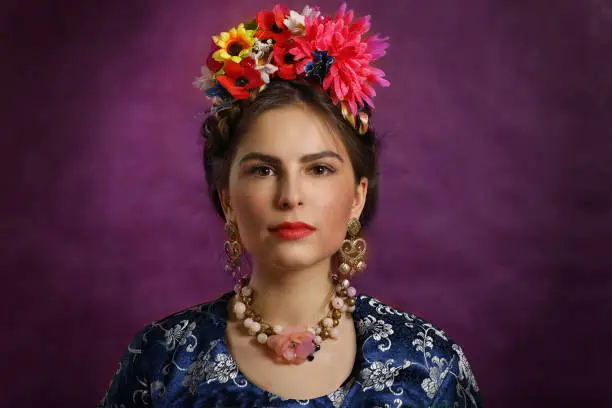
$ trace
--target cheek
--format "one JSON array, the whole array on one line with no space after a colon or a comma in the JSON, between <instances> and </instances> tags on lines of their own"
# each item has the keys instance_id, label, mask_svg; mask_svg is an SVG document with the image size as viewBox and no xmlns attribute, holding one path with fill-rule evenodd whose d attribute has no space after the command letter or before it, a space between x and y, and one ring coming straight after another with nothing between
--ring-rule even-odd
<instances>
[{"instance_id":1,"label":"cheek","mask_svg":"<svg viewBox=\"0 0 612 408\"><path fill-rule=\"evenodd\" d=\"M327 231L326 235L331 240L340 242L345 237L347 225L350 217L354 191L349 188L333 188L333 194L325 194L320 195L319 203L320 225L324 226Z\"/></svg>"},{"instance_id":2,"label":"cheek","mask_svg":"<svg viewBox=\"0 0 612 408\"><path fill-rule=\"evenodd\" d=\"M230 194L233 208L234 208L241 240L244 246L248 248L252 247L251 243L259 239L262 230L266 230L268 221L267 216L269 213L269 201L267 196L263 194L261 189L256 190L250 187L248 183L245 186L244 183L230 189Z\"/></svg>"}]
</instances>

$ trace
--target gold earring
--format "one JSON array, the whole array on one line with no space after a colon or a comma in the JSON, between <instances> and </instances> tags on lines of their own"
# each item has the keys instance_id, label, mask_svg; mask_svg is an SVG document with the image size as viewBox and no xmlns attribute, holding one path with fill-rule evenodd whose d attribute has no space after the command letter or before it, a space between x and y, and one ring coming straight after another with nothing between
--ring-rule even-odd
<instances>
[{"instance_id":1,"label":"gold earring","mask_svg":"<svg viewBox=\"0 0 612 408\"><path fill-rule=\"evenodd\" d=\"M225 271L235 279L240 276L240 269L241 247L238 238L237 226L233 222L228 220L225 225L225 231L229 239L224 242L224 248L226 256L226 262Z\"/></svg>"},{"instance_id":2,"label":"gold earring","mask_svg":"<svg viewBox=\"0 0 612 408\"><path fill-rule=\"evenodd\" d=\"M350 277L354 276L357 273L362 271L366 268L365 255L367 248L367 244L363 238L358 238L358 234L361 229L361 224L357 218L352 218L349 222L347 228L347 238L342 243L339 251L342 262L339 266L339 271L342 275Z\"/></svg>"}]
</instances>

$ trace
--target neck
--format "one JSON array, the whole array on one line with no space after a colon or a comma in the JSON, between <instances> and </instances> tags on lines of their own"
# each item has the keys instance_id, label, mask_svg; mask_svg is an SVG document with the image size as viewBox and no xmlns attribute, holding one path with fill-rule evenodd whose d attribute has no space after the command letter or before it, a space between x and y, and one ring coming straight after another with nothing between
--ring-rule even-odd
<instances>
[{"instance_id":1,"label":"neck","mask_svg":"<svg viewBox=\"0 0 612 408\"><path fill-rule=\"evenodd\" d=\"M259 313L265 321L271 324L279 324L285 326L306 325L314 325L326 314L331 296L335 288L329 276L331 265L329 259L308 268L288 271L255 264L249 286L254 290L253 309Z\"/></svg>"}]
</instances>

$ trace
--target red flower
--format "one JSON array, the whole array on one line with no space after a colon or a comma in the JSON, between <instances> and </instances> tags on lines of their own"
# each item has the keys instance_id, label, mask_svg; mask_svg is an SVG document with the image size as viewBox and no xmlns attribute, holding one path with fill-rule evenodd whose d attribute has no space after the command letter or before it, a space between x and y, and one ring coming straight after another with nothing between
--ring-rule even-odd
<instances>
[{"instance_id":1,"label":"red flower","mask_svg":"<svg viewBox=\"0 0 612 408\"><path fill-rule=\"evenodd\" d=\"M212 56L215 51L220 48L213 42L215 41L211 41L211 45L210 52L206 60L206 65L209 69L211 72L215 73L219 71L223 66L223 62L216 61Z\"/></svg>"},{"instance_id":2,"label":"red flower","mask_svg":"<svg viewBox=\"0 0 612 408\"><path fill-rule=\"evenodd\" d=\"M248 99L250 90L264 85L264 82L259 71L257 71L254 67L255 62L250 58L245 58L240 64L236 63L231 60L227 60L225 63L224 70L225 74L217 77L218 82L236 99Z\"/></svg>"},{"instance_id":3,"label":"red flower","mask_svg":"<svg viewBox=\"0 0 612 408\"><path fill-rule=\"evenodd\" d=\"M273 48L273 57L275 64L278 68L277 74L280 78L288 80L295 79L297 75L296 72L296 68L294 60L294 55L289 52L287 48L277 45Z\"/></svg>"},{"instance_id":4,"label":"red flower","mask_svg":"<svg viewBox=\"0 0 612 408\"><path fill-rule=\"evenodd\" d=\"M282 4L277 4L272 11L266 10L258 12L256 18L257 24L259 29L255 36L261 40L265 40L271 38L278 44L283 43L289 39L291 35L291 33L284 24L284 20L289 13L288 7Z\"/></svg>"}]
</instances>

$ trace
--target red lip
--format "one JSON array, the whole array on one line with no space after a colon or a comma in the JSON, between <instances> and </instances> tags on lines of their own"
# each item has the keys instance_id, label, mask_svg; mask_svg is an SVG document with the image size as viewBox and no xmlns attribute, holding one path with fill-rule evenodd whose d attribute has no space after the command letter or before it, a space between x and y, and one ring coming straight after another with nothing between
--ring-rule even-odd
<instances>
[{"instance_id":1,"label":"red lip","mask_svg":"<svg viewBox=\"0 0 612 408\"><path fill-rule=\"evenodd\" d=\"M269 229L282 239L293 240L304 238L313 233L316 228L308 224L301 222L284 222Z\"/></svg>"},{"instance_id":2,"label":"red lip","mask_svg":"<svg viewBox=\"0 0 612 408\"><path fill-rule=\"evenodd\" d=\"M285 230L293 230L298 229L315 230L315 227L312 226L308 224L301 222L284 222L282 223L277 225L271 228L272 231Z\"/></svg>"}]
</instances>

